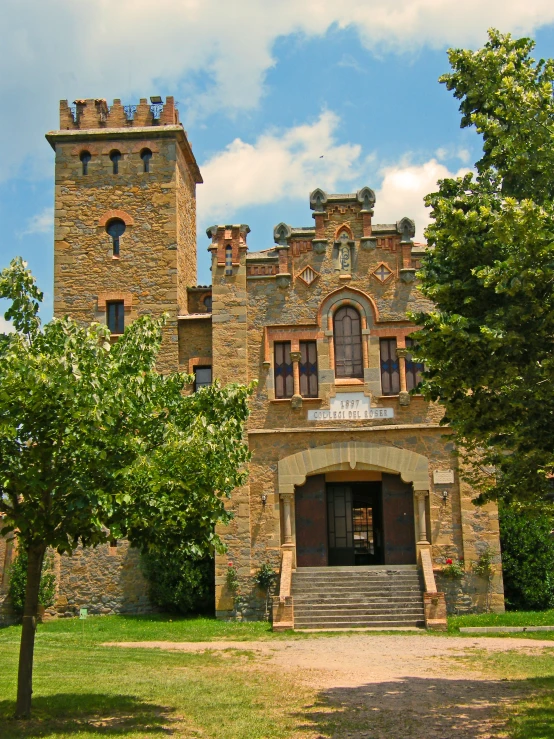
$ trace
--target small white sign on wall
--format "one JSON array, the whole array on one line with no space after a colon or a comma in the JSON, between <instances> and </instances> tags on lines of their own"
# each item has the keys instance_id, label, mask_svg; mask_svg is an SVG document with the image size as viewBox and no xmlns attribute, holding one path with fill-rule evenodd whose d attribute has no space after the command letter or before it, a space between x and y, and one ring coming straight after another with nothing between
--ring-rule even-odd
<instances>
[{"instance_id":1,"label":"small white sign on wall","mask_svg":"<svg viewBox=\"0 0 554 739\"><path fill-rule=\"evenodd\" d=\"M440 484L438 485L447 484L454 484L454 470L451 469L445 470L438 469L433 471L433 478L434 484Z\"/></svg>"},{"instance_id":2,"label":"small white sign on wall","mask_svg":"<svg viewBox=\"0 0 554 739\"><path fill-rule=\"evenodd\" d=\"M393 408L371 407L369 397L359 392L354 392L350 393L339 393L334 397L330 398L330 409L312 410L308 410L308 420L367 420L385 418L394 418L394 412Z\"/></svg>"}]
</instances>

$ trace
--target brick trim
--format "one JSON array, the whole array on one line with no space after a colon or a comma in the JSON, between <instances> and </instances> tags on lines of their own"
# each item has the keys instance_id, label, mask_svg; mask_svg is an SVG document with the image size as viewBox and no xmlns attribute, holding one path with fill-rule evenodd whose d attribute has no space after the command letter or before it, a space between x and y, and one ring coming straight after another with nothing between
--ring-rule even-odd
<instances>
[{"instance_id":1,"label":"brick trim","mask_svg":"<svg viewBox=\"0 0 554 739\"><path fill-rule=\"evenodd\" d=\"M370 309L373 313L374 322L377 323L380 321L378 308L373 298L368 294L355 288L349 287L341 287L327 295L321 302L318 310L317 319L319 325L322 325L324 315L334 312L335 306L341 299L345 300L349 299L357 302L357 297L362 306L366 300ZM369 320L372 316L364 308L362 315L366 315Z\"/></svg>"},{"instance_id":2,"label":"brick trim","mask_svg":"<svg viewBox=\"0 0 554 739\"><path fill-rule=\"evenodd\" d=\"M126 212L118 209L113 210L107 211L99 218L98 225L102 227L105 227L109 220L116 218L120 219L124 222L126 226L134 226L134 221L133 217Z\"/></svg>"},{"instance_id":3,"label":"brick trim","mask_svg":"<svg viewBox=\"0 0 554 739\"><path fill-rule=\"evenodd\" d=\"M98 312L106 312L107 308L105 303L115 301L124 301L124 308L125 312L129 312L132 309L133 297L131 293L123 292L106 292L98 294L97 298Z\"/></svg>"},{"instance_id":4,"label":"brick trim","mask_svg":"<svg viewBox=\"0 0 554 739\"><path fill-rule=\"evenodd\" d=\"M74 147L70 150L71 155L75 156L79 156L82 151L87 151L93 156L100 156L100 150L97 145L87 142Z\"/></svg>"},{"instance_id":5,"label":"brick trim","mask_svg":"<svg viewBox=\"0 0 554 739\"><path fill-rule=\"evenodd\" d=\"M193 370L195 366L205 365L212 366L213 364L213 357L193 357L188 360L188 374L193 374Z\"/></svg>"}]
</instances>

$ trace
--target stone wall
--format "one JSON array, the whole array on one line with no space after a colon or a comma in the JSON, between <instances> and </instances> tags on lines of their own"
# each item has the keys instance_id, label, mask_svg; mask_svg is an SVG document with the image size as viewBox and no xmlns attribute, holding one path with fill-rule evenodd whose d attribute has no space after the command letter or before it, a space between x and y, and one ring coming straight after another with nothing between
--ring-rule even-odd
<instances>
[{"instance_id":1,"label":"stone wall","mask_svg":"<svg viewBox=\"0 0 554 739\"><path fill-rule=\"evenodd\" d=\"M73 555L55 555L55 567L58 583L55 606L46 612L46 617L70 617L78 615L80 608L87 608L90 614L143 614L157 611L148 601L148 586L140 567L140 554L138 550L130 547L127 541L118 541L114 547L109 544L100 545L95 548L78 548Z\"/></svg>"}]
</instances>

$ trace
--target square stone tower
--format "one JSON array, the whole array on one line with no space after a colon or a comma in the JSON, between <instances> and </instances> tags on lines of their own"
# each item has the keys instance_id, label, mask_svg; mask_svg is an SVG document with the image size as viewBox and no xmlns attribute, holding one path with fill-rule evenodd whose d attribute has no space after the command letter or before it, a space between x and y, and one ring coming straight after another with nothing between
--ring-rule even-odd
<instances>
[{"instance_id":1,"label":"square stone tower","mask_svg":"<svg viewBox=\"0 0 554 739\"><path fill-rule=\"evenodd\" d=\"M197 267L196 242L196 185L202 178L185 131L179 120L173 97L167 97L165 104L155 97L150 104L143 98L137 106L124 106L116 99L110 109L103 99L76 100L73 107L65 101L60 101L60 130L49 132L46 137L55 152L55 233L54 312L56 316L68 315L83 322L98 321L107 323L114 334L120 334L125 326L141 314L169 314L158 366L161 371L178 370L178 341L177 316L187 312L187 287L195 284Z\"/></svg>"}]
</instances>

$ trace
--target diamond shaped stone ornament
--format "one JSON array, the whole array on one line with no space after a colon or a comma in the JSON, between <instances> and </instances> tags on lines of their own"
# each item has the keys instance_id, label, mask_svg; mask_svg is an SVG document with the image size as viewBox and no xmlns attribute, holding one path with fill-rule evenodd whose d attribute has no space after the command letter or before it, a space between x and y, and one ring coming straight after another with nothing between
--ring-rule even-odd
<instances>
[{"instance_id":1,"label":"diamond shaped stone ornament","mask_svg":"<svg viewBox=\"0 0 554 739\"><path fill-rule=\"evenodd\" d=\"M304 282L309 287L319 276L319 272L318 274L313 268L308 265L298 274L298 278Z\"/></svg>"},{"instance_id":2,"label":"diamond shaped stone ornament","mask_svg":"<svg viewBox=\"0 0 554 739\"><path fill-rule=\"evenodd\" d=\"M373 276L382 283L386 282L393 274L393 271L384 263L380 263L377 267L372 273Z\"/></svg>"}]
</instances>

